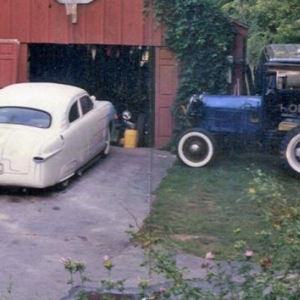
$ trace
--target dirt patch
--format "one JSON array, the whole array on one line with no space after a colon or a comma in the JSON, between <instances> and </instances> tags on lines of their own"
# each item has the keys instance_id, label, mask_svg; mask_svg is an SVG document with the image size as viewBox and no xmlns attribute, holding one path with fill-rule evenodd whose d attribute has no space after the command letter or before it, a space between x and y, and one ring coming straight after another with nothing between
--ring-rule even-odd
<instances>
[{"instance_id":1,"label":"dirt patch","mask_svg":"<svg viewBox=\"0 0 300 300\"><path fill-rule=\"evenodd\" d=\"M175 234L170 236L171 238L171 239L179 241L184 241L195 240L199 239L199 236L197 235L191 235L179 234Z\"/></svg>"},{"instance_id":2,"label":"dirt patch","mask_svg":"<svg viewBox=\"0 0 300 300\"><path fill-rule=\"evenodd\" d=\"M205 210L209 213L215 212L216 211L216 207L215 203L211 200L205 200L207 201L203 201L203 205L205 206Z\"/></svg>"},{"instance_id":3,"label":"dirt patch","mask_svg":"<svg viewBox=\"0 0 300 300\"><path fill-rule=\"evenodd\" d=\"M172 239L178 241L183 241L199 240L204 244L208 244L215 243L219 241L220 240L213 236L203 235L197 235L179 234L174 234L169 237Z\"/></svg>"}]
</instances>

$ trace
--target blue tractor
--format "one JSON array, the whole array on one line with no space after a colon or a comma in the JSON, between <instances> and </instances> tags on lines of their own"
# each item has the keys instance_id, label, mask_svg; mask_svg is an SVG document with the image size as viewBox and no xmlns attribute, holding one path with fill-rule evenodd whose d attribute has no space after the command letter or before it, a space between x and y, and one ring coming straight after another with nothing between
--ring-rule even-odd
<instances>
[{"instance_id":1,"label":"blue tractor","mask_svg":"<svg viewBox=\"0 0 300 300\"><path fill-rule=\"evenodd\" d=\"M190 127L179 135L177 146L177 155L180 161L191 167L203 167L212 161L216 155L220 141L225 137L233 139L247 140L252 143L256 142L268 149L276 149L279 153L282 167L293 175L300 176L300 44L273 44L264 47L259 65L256 71L256 79L257 95L249 96L217 95L198 94L191 97L187 106L187 116Z\"/></svg>"}]
</instances>

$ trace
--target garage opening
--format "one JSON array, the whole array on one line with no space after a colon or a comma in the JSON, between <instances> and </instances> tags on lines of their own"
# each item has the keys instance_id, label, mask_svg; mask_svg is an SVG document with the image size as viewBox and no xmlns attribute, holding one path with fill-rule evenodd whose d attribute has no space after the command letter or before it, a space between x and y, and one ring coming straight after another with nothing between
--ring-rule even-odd
<instances>
[{"instance_id":1,"label":"garage opening","mask_svg":"<svg viewBox=\"0 0 300 300\"><path fill-rule=\"evenodd\" d=\"M132 117L131 122L140 126L139 134L140 134L138 146L144 147L152 146L154 141L152 124L154 119L154 48L145 47L110 45L81 45L43 44L29 44L29 78L31 82L52 82L69 84L78 86L87 90L91 95L95 95L97 99L108 100L114 104L119 115L127 109L131 112Z\"/></svg>"}]
</instances>

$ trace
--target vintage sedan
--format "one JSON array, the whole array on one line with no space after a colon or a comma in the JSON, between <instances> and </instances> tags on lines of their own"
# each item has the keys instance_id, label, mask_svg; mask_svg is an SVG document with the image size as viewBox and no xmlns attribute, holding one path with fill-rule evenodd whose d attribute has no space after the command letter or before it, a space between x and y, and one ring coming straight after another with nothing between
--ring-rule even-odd
<instances>
[{"instance_id":1,"label":"vintage sedan","mask_svg":"<svg viewBox=\"0 0 300 300\"><path fill-rule=\"evenodd\" d=\"M112 127L113 119L115 113L113 105L107 101L99 101L82 89L74 86L54 83L20 83L8 86L0 90L0 186L31 188L44 188L52 186L60 188L66 187L71 177L75 174L80 174L85 167L96 158L108 155L110 148L110 131Z\"/></svg>"}]
</instances>

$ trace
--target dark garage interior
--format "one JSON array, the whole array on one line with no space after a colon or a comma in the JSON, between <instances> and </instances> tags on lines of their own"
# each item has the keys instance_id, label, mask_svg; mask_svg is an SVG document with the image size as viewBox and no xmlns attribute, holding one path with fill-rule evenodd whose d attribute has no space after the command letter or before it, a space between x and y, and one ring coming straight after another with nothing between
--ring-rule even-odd
<instances>
[{"instance_id":1,"label":"dark garage interior","mask_svg":"<svg viewBox=\"0 0 300 300\"><path fill-rule=\"evenodd\" d=\"M29 80L32 82L52 82L69 84L81 87L99 99L111 101L120 115L126 108L131 112L132 116L131 122L143 128L139 133L139 138L138 147L151 146L153 143L153 129L151 125L154 117L154 49L147 47L109 45L88 45L42 44L29 44Z\"/></svg>"}]
</instances>

